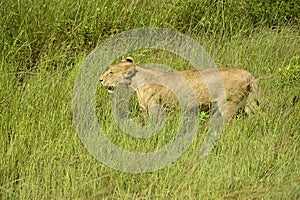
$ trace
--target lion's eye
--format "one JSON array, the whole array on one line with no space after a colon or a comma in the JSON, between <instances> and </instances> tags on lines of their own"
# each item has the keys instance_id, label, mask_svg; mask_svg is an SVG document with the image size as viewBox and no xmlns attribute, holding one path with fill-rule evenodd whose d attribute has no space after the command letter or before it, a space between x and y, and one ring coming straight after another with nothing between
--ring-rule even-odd
<instances>
[{"instance_id":1,"label":"lion's eye","mask_svg":"<svg viewBox=\"0 0 300 200\"><path fill-rule=\"evenodd\" d=\"M109 74L110 75L112 75L114 73L110 71Z\"/></svg>"}]
</instances>

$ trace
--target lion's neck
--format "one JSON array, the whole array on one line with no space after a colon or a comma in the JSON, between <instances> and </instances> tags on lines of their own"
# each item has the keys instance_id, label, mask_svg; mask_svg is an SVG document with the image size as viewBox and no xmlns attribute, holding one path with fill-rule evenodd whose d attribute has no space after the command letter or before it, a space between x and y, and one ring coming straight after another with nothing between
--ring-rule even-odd
<instances>
[{"instance_id":1,"label":"lion's neck","mask_svg":"<svg viewBox=\"0 0 300 200\"><path fill-rule=\"evenodd\" d=\"M134 75L131 79L131 83L130 85L133 89L137 90L136 89L148 83L152 80L165 74L166 72L158 68L153 68L137 66L135 69L136 70L135 77Z\"/></svg>"}]
</instances>

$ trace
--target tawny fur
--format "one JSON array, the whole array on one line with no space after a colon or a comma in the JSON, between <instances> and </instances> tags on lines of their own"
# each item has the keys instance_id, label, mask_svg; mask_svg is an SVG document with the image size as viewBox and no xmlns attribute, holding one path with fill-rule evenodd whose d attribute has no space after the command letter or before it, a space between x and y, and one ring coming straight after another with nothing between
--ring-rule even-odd
<instances>
[{"instance_id":1,"label":"tawny fur","mask_svg":"<svg viewBox=\"0 0 300 200\"><path fill-rule=\"evenodd\" d=\"M257 108L259 95L257 82L254 76L249 72L243 69L231 68L205 69L200 71L196 70L187 70L175 72L167 72L158 68L153 68L143 67L135 64L131 58L127 58L120 63L110 66L108 70L101 75L100 80L102 84L108 88L111 93L118 83L122 83L132 88L136 91L141 111L143 116L147 115L151 107L158 104L163 106L164 108L172 110L178 109L179 105L179 102L175 94L170 90L173 86L179 88L177 91L182 91L186 87L181 87L184 83L183 79L185 79L195 96L198 102L199 108L204 111L208 111L212 102L216 101L219 105L223 103L224 107L225 113L221 113L228 118L233 118L237 115L238 111L242 109L248 114L254 112ZM225 89L225 102L221 100L222 94L222 84ZM155 83L168 82L169 88L164 87L160 84ZM212 90L208 90L207 82L214 87Z\"/></svg>"}]
</instances>

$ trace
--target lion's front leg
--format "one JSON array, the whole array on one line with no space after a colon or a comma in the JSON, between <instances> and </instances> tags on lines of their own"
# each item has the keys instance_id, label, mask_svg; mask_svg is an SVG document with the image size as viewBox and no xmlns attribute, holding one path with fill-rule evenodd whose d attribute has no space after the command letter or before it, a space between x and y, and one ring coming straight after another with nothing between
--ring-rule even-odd
<instances>
[{"instance_id":1,"label":"lion's front leg","mask_svg":"<svg viewBox=\"0 0 300 200\"><path fill-rule=\"evenodd\" d=\"M148 109L146 105L140 103L140 117L141 117L143 122L145 122L148 117Z\"/></svg>"},{"instance_id":2,"label":"lion's front leg","mask_svg":"<svg viewBox=\"0 0 300 200\"><path fill-rule=\"evenodd\" d=\"M140 115L143 121L143 124L151 124L154 126L159 126L164 123L166 117L163 105L160 105L159 98L152 96L152 98L151 99L147 99L147 101L140 101Z\"/></svg>"}]
</instances>

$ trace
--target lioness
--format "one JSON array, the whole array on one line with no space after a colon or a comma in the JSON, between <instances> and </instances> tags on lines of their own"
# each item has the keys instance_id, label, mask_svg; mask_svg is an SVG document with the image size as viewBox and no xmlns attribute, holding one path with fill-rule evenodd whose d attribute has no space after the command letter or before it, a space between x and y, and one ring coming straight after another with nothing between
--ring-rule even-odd
<instances>
[{"instance_id":1,"label":"lioness","mask_svg":"<svg viewBox=\"0 0 300 200\"><path fill-rule=\"evenodd\" d=\"M176 87L181 86L184 82L177 77L183 77L188 83L198 102L199 108L204 111L209 111L212 102L217 102L221 108L223 103L223 105L225 112L221 114L226 118L232 118L236 116L239 110L244 110L247 114L254 111L258 105L258 86L255 77L247 71L240 69L232 68L204 69L200 71L198 70L187 70L175 72L168 72L158 68L144 67L138 65L134 63L132 58L127 58L119 63L109 67L108 70L101 75L100 80L103 86L107 87L109 92L113 92L114 88L121 82L132 88L136 91L140 109L142 116L147 116L151 107L155 105L160 105L165 108L173 110L179 107L179 102L171 87L166 87L159 83L166 81L170 85ZM212 91L208 89L207 83L213 86L215 86ZM225 100L221 100L223 90L227 94L223 94ZM218 75L219 79L215 76Z\"/></svg>"}]
</instances>

